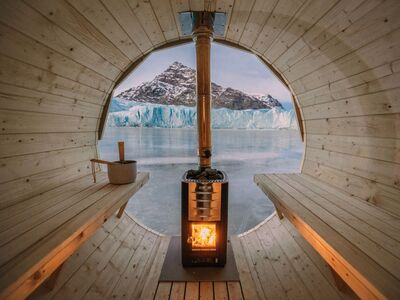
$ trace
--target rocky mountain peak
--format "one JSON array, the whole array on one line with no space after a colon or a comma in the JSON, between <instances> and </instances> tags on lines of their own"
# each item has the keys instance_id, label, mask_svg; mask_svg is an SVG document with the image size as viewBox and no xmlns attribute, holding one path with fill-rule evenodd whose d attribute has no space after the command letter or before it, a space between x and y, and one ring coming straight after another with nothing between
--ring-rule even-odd
<instances>
[{"instance_id":1,"label":"rocky mountain peak","mask_svg":"<svg viewBox=\"0 0 400 300\"><path fill-rule=\"evenodd\" d=\"M165 71L155 77L152 81L143 83L137 87L130 88L116 96L117 98L140 102L144 102L168 105L173 105L196 106L196 71L193 69L175 60ZM225 88L213 82L211 83L213 103L213 108L227 108L236 110L253 109L270 109L274 107L283 107L279 101L268 94L260 96L250 95L241 91L229 87Z\"/></svg>"},{"instance_id":2,"label":"rocky mountain peak","mask_svg":"<svg viewBox=\"0 0 400 300\"><path fill-rule=\"evenodd\" d=\"M195 70L182 64L182 63L176 61L172 64L163 72L155 77L153 81L156 80L161 81L159 82L164 82L175 85L183 84L188 85L188 84L192 85L193 83L195 84L196 73Z\"/></svg>"}]
</instances>

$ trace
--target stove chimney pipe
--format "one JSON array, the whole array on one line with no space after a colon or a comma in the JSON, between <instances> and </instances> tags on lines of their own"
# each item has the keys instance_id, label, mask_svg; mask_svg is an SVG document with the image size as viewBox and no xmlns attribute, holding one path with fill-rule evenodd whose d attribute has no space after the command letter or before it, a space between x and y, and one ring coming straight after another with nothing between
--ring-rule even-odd
<instances>
[{"instance_id":1,"label":"stove chimney pipe","mask_svg":"<svg viewBox=\"0 0 400 300\"><path fill-rule=\"evenodd\" d=\"M208 12L196 12L193 16L193 29L192 36L195 43L196 49L197 79L197 120L199 168L203 170L211 167L212 144L211 127L211 109L212 105L211 92L210 63L210 51L213 32L213 23L214 15Z\"/></svg>"}]
</instances>

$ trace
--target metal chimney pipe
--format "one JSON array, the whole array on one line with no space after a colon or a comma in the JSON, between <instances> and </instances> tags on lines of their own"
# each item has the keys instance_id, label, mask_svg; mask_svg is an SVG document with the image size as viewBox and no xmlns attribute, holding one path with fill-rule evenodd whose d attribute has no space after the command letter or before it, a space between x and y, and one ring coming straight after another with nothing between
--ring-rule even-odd
<instances>
[{"instance_id":1,"label":"metal chimney pipe","mask_svg":"<svg viewBox=\"0 0 400 300\"><path fill-rule=\"evenodd\" d=\"M212 107L211 90L210 61L210 51L213 32L213 15L208 12L199 12L194 14L192 35L195 43L196 49L197 79L197 119L198 141L199 168L203 170L211 167L212 144L211 125L211 105Z\"/></svg>"}]
</instances>

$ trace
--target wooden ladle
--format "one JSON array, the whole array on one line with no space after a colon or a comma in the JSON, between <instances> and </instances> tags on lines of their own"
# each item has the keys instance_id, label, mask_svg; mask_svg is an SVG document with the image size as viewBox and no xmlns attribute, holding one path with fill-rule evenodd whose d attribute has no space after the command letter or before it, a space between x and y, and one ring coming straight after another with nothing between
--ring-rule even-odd
<instances>
[{"instance_id":1,"label":"wooden ladle","mask_svg":"<svg viewBox=\"0 0 400 300\"><path fill-rule=\"evenodd\" d=\"M137 172L136 167L136 161L131 160L125 161L124 141L118 143L119 157L119 161L109 161L97 159L91 159L92 169L92 174L95 183L96 181L95 163L106 164L107 166L110 183L119 184L129 183L135 181Z\"/></svg>"}]
</instances>

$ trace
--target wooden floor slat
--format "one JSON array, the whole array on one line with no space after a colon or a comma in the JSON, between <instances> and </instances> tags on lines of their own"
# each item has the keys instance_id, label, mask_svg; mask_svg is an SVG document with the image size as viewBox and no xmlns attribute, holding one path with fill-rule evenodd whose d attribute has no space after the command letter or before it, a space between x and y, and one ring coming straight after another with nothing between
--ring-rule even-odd
<instances>
[{"instance_id":1,"label":"wooden floor slat","mask_svg":"<svg viewBox=\"0 0 400 300\"><path fill-rule=\"evenodd\" d=\"M286 294L289 299L310 299L311 295L307 288L301 279L297 274L295 268L293 268L286 255L273 235L267 226L264 226L257 231L257 235L260 240L262 247L264 251L265 255L264 259L271 261L272 268L277 275L277 277ZM295 285L296 289L291 288Z\"/></svg>"},{"instance_id":2,"label":"wooden floor slat","mask_svg":"<svg viewBox=\"0 0 400 300\"><path fill-rule=\"evenodd\" d=\"M228 300L229 298L227 287L227 283L225 282L214 282L214 295L215 299L224 300Z\"/></svg>"},{"instance_id":3,"label":"wooden floor slat","mask_svg":"<svg viewBox=\"0 0 400 300\"><path fill-rule=\"evenodd\" d=\"M154 299L156 300L160 300L169 299L170 295L171 288L172 284L171 282L160 282L158 285L157 292Z\"/></svg>"},{"instance_id":4,"label":"wooden floor slat","mask_svg":"<svg viewBox=\"0 0 400 300\"><path fill-rule=\"evenodd\" d=\"M158 234L138 223L126 213L121 219L111 218L73 255L65 263L54 289L51 291L43 285L29 297L33 299L87 299L170 299L174 300L195 299L231 300L254 299L320 299L323 295L324 300L345 298L350 299L354 296L345 294L336 289L331 273L323 260L285 219L281 221L274 215L250 231L230 238L241 282L158 282L158 280L169 243L170 237Z\"/></svg>"},{"instance_id":5,"label":"wooden floor slat","mask_svg":"<svg viewBox=\"0 0 400 300\"><path fill-rule=\"evenodd\" d=\"M187 282L186 285L185 300L198 300L199 298L199 282Z\"/></svg>"},{"instance_id":6,"label":"wooden floor slat","mask_svg":"<svg viewBox=\"0 0 400 300\"><path fill-rule=\"evenodd\" d=\"M114 245L118 240L123 239L128 235L131 228L131 226L125 218L108 236L91 255L86 262L84 262L76 273L66 283L53 298L60 299L82 299L100 274L105 266L108 262L108 260L114 253L117 250Z\"/></svg>"},{"instance_id":7,"label":"wooden floor slat","mask_svg":"<svg viewBox=\"0 0 400 300\"><path fill-rule=\"evenodd\" d=\"M170 241L170 237L164 235L161 239L160 244L156 253L155 254L154 258L148 261L148 265L151 266L147 275L144 279L144 283L143 287L140 292L140 298L145 299L153 299L155 291L157 286L158 280L160 274ZM184 292L184 286L183 289Z\"/></svg>"},{"instance_id":8,"label":"wooden floor slat","mask_svg":"<svg viewBox=\"0 0 400 300\"><path fill-rule=\"evenodd\" d=\"M200 282L200 299L203 300L213 300L214 296L213 286L213 282Z\"/></svg>"},{"instance_id":9,"label":"wooden floor slat","mask_svg":"<svg viewBox=\"0 0 400 300\"><path fill-rule=\"evenodd\" d=\"M185 296L185 291L186 283L184 282L173 282L171 291L170 296L170 300L183 300Z\"/></svg>"},{"instance_id":10,"label":"wooden floor slat","mask_svg":"<svg viewBox=\"0 0 400 300\"><path fill-rule=\"evenodd\" d=\"M139 292L139 284L142 278L142 276L146 276L145 269L146 264L151 254L152 248L158 247L160 238L149 232L146 232L142 242L140 246L135 253L130 262L128 267L121 277L119 281L113 291L112 296L113 299L129 299L133 298L133 294Z\"/></svg>"},{"instance_id":11,"label":"wooden floor slat","mask_svg":"<svg viewBox=\"0 0 400 300\"><path fill-rule=\"evenodd\" d=\"M125 236L125 239L116 243L114 247L118 247L117 251L113 255L96 279L86 294L84 299L97 299L110 297L111 292L117 283L120 277L126 269L130 259L137 248L138 247L143 236L143 231L139 226L135 225L130 228L129 234Z\"/></svg>"},{"instance_id":12,"label":"wooden floor slat","mask_svg":"<svg viewBox=\"0 0 400 300\"><path fill-rule=\"evenodd\" d=\"M340 295L337 291L325 278L319 271L318 269L312 262L307 255L290 235L286 228L284 226L279 220L275 218L268 224L269 230L265 233L273 236L275 241L279 244L281 249L287 257L293 269L298 275L299 278L310 293L312 298L319 299L323 298L336 299L340 299Z\"/></svg>"},{"instance_id":13,"label":"wooden floor slat","mask_svg":"<svg viewBox=\"0 0 400 300\"><path fill-rule=\"evenodd\" d=\"M265 254L261 244L255 230L246 235L242 240L244 248L246 249L246 254L251 258L251 262L253 265L257 275L260 281L265 298L272 299L288 299L285 290L282 285L266 253Z\"/></svg>"},{"instance_id":14,"label":"wooden floor slat","mask_svg":"<svg viewBox=\"0 0 400 300\"><path fill-rule=\"evenodd\" d=\"M248 299L264 299L264 294L262 290L261 284L257 276L252 263L251 262L251 258L246 255L244 248L241 242L241 238L234 236L231 237L231 242L233 249L242 285L243 295Z\"/></svg>"},{"instance_id":15,"label":"wooden floor slat","mask_svg":"<svg viewBox=\"0 0 400 300\"><path fill-rule=\"evenodd\" d=\"M242 300L243 298L242 292L241 289L240 283L236 282L229 282L227 283L228 289L229 299L232 300Z\"/></svg>"}]
</instances>

